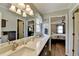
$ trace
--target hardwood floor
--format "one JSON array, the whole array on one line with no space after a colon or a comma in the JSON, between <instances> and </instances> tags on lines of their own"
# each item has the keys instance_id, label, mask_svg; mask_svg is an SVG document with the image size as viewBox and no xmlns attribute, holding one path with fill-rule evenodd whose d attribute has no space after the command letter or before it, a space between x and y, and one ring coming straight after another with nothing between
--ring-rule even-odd
<instances>
[{"instance_id":1,"label":"hardwood floor","mask_svg":"<svg viewBox=\"0 0 79 59\"><path fill-rule=\"evenodd\" d=\"M63 40L52 40L52 49L53 50L49 51L48 47L48 43L47 45L46 43L47 47L44 47L39 56L65 56L65 41Z\"/></svg>"},{"instance_id":2,"label":"hardwood floor","mask_svg":"<svg viewBox=\"0 0 79 59\"><path fill-rule=\"evenodd\" d=\"M63 40L52 40L52 47L51 56L65 56L65 41Z\"/></svg>"}]
</instances>

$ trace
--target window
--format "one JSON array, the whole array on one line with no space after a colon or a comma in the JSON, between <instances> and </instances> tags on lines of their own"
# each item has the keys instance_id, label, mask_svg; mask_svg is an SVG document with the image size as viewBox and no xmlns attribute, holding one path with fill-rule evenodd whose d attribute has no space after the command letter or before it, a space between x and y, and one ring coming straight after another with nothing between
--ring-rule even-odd
<instances>
[{"instance_id":1,"label":"window","mask_svg":"<svg viewBox=\"0 0 79 59\"><path fill-rule=\"evenodd\" d=\"M36 32L40 32L41 30L40 29L40 25L38 23L36 26Z\"/></svg>"},{"instance_id":2,"label":"window","mask_svg":"<svg viewBox=\"0 0 79 59\"><path fill-rule=\"evenodd\" d=\"M36 19L36 32L41 32L41 28L42 26L40 21L42 21L40 19Z\"/></svg>"},{"instance_id":3,"label":"window","mask_svg":"<svg viewBox=\"0 0 79 59\"><path fill-rule=\"evenodd\" d=\"M57 28L57 33L62 34L63 34L63 25L58 25Z\"/></svg>"}]
</instances>

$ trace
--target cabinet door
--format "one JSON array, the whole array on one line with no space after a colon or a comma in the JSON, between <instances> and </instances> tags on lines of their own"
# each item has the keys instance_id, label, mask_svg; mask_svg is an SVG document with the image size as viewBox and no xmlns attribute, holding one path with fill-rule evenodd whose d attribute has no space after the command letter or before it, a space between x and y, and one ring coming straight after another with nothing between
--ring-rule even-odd
<instances>
[{"instance_id":1,"label":"cabinet door","mask_svg":"<svg viewBox=\"0 0 79 59\"><path fill-rule=\"evenodd\" d=\"M49 42L47 42L42 51L40 54L40 56L51 56L51 53L49 51Z\"/></svg>"},{"instance_id":2,"label":"cabinet door","mask_svg":"<svg viewBox=\"0 0 79 59\"><path fill-rule=\"evenodd\" d=\"M42 51L40 55L41 56L47 56L47 47L45 46Z\"/></svg>"}]
</instances>

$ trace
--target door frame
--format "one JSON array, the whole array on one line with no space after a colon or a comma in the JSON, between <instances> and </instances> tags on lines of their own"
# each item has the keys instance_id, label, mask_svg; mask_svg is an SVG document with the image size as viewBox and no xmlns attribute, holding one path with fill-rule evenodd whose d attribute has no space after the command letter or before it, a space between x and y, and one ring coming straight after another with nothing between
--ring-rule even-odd
<instances>
[{"instance_id":1,"label":"door frame","mask_svg":"<svg viewBox=\"0 0 79 59\"><path fill-rule=\"evenodd\" d=\"M66 30L65 34L66 38L65 43L65 55L67 55L68 53L67 49L68 51L67 45L68 33L68 18L67 14L62 14L62 15L50 16L49 17L49 36L51 36L51 18L54 17L58 17L65 16L65 18L66 22L65 20L66 24L65 25L66 29L65 32ZM49 46L49 50L51 51L51 46ZM50 42L49 44L51 44L51 39Z\"/></svg>"}]
</instances>

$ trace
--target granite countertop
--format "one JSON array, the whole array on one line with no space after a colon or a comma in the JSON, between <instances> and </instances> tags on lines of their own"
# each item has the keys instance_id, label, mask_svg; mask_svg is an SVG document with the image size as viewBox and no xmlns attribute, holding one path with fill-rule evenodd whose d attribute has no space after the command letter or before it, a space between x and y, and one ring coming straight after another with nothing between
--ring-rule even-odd
<instances>
[{"instance_id":1,"label":"granite countertop","mask_svg":"<svg viewBox=\"0 0 79 59\"><path fill-rule=\"evenodd\" d=\"M44 36L44 37L35 38L34 41L30 41L26 45L23 45L17 48L15 51L10 50L2 54L0 54L0 55L2 55L2 56L8 56L11 55L16 52L19 51L20 53L19 54L16 54L17 57L19 55L19 56L38 56L40 53L48 40L49 38L49 36ZM27 47L27 49L23 47ZM20 52L20 49L22 52ZM32 50L29 50L32 49ZM29 49L29 48L31 48ZM24 49L23 48L24 48ZM22 49L23 49L23 50ZM32 50L33 50L33 51ZM21 53L21 54L20 54Z\"/></svg>"}]
</instances>

